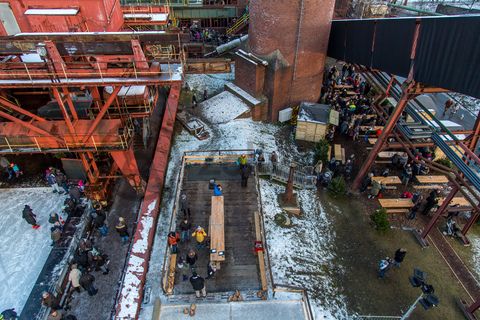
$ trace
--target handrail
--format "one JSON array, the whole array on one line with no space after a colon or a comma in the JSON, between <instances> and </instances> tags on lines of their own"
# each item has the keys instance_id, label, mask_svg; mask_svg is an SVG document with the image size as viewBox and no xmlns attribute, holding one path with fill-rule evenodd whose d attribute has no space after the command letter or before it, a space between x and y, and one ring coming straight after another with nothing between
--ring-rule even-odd
<instances>
[{"instance_id":1,"label":"handrail","mask_svg":"<svg viewBox=\"0 0 480 320\"><path fill-rule=\"evenodd\" d=\"M238 28L246 24L246 23L249 19L249 12L247 11L229 28L227 29L226 33L227 35L231 35L238 31Z\"/></svg>"}]
</instances>

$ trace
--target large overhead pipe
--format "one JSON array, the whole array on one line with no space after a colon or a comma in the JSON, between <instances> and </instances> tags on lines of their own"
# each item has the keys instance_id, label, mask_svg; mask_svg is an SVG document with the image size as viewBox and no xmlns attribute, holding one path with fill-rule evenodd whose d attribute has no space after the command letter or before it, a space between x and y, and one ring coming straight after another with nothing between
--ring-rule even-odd
<instances>
[{"instance_id":1,"label":"large overhead pipe","mask_svg":"<svg viewBox=\"0 0 480 320\"><path fill-rule=\"evenodd\" d=\"M215 49L215 50L204 55L204 57L207 57L215 55L221 55L227 52L240 46L240 45L248 40L248 35L245 35L241 37L219 46Z\"/></svg>"}]
</instances>

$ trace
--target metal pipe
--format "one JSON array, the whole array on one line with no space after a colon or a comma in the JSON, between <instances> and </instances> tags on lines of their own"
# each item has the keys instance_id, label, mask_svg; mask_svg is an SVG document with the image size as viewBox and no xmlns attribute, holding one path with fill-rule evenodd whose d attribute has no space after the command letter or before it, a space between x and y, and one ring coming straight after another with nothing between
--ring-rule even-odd
<instances>
[{"instance_id":1,"label":"metal pipe","mask_svg":"<svg viewBox=\"0 0 480 320\"><path fill-rule=\"evenodd\" d=\"M396 4L391 3L387 3L387 6L393 7L405 10L429 15L434 16L444 16L444 15L440 13L432 12L407 6Z\"/></svg>"},{"instance_id":2,"label":"metal pipe","mask_svg":"<svg viewBox=\"0 0 480 320\"><path fill-rule=\"evenodd\" d=\"M241 37L219 46L215 49L215 50L204 55L204 57L208 57L214 55L220 55L225 53L240 46L241 44L246 42L248 39L248 35L245 35Z\"/></svg>"}]
</instances>

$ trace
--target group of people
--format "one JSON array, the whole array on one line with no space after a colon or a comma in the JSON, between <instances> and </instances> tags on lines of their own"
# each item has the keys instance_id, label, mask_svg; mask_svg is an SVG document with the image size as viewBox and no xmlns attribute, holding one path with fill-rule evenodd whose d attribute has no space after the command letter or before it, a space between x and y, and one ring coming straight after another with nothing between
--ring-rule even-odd
<instances>
[{"instance_id":1,"label":"group of people","mask_svg":"<svg viewBox=\"0 0 480 320\"><path fill-rule=\"evenodd\" d=\"M4 169L6 174L7 174L7 179L10 181L20 178L23 174L23 172L18 164L14 162L10 162L7 158L2 156L1 158L0 156L0 166Z\"/></svg>"},{"instance_id":2,"label":"group of people","mask_svg":"<svg viewBox=\"0 0 480 320\"><path fill-rule=\"evenodd\" d=\"M389 257L380 260L378 267L378 277L382 279L384 278L388 270L389 270L394 266L398 268L399 268L402 262L403 262L407 252L407 250L403 248L400 248L396 250L396 251L393 259Z\"/></svg>"}]
</instances>

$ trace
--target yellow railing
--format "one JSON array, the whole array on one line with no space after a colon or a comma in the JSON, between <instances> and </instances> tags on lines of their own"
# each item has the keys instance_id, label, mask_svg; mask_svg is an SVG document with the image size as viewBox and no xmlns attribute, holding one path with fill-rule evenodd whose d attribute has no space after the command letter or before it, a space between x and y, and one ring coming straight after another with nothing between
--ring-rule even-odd
<instances>
[{"instance_id":1,"label":"yellow railing","mask_svg":"<svg viewBox=\"0 0 480 320\"><path fill-rule=\"evenodd\" d=\"M249 18L249 12L245 12L235 23L235 24L228 29L227 28L226 34L228 35L232 35L248 22Z\"/></svg>"}]
</instances>

